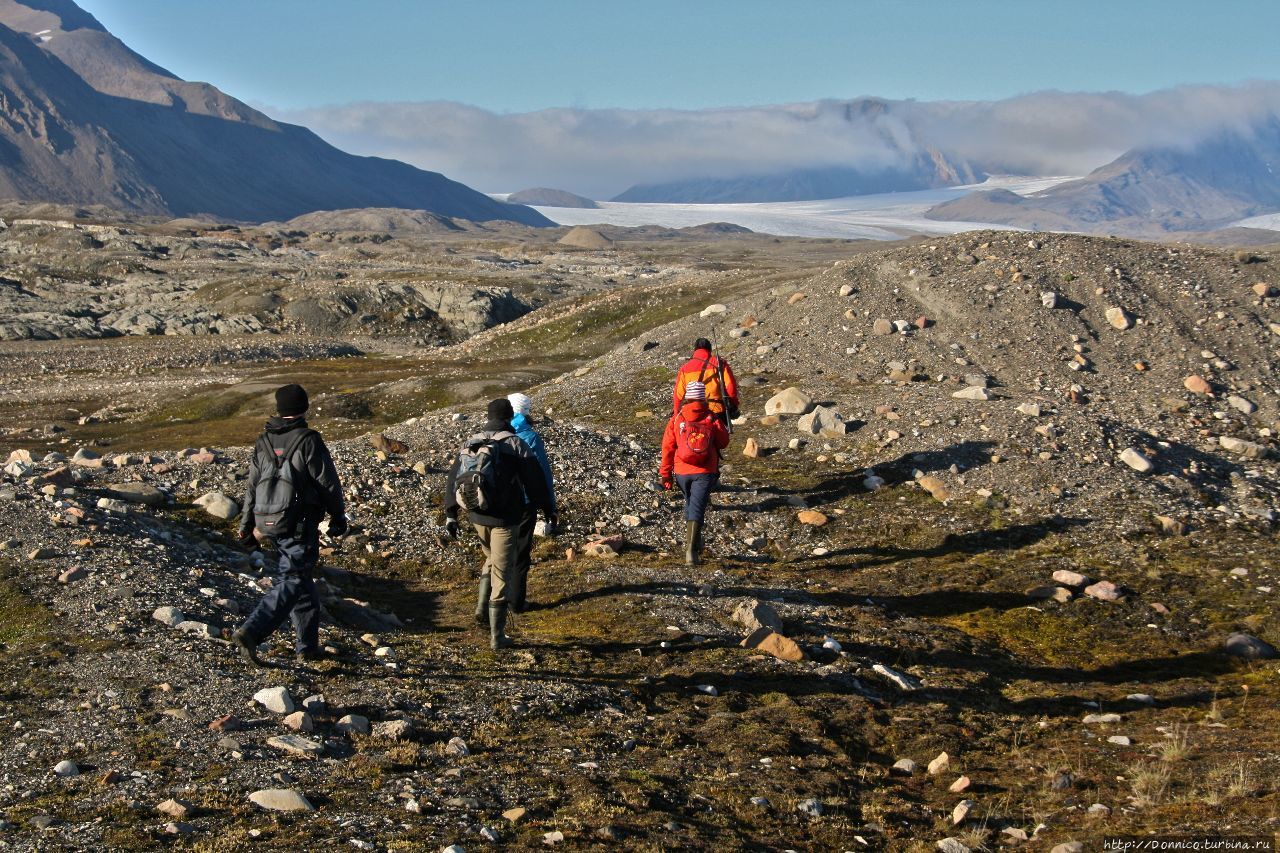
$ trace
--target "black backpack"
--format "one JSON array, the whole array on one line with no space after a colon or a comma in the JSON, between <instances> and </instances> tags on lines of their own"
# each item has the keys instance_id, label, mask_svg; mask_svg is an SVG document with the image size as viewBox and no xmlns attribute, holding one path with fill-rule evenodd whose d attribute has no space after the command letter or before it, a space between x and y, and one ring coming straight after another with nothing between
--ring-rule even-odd
<instances>
[{"instance_id":1,"label":"black backpack","mask_svg":"<svg viewBox=\"0 0 1280 853\"><path fill-rule=\"evenodd\" d=\"M274 448L267 432L259 438L255 448L258 464L258 479L254 491L254 523L258 530L268 538L288 537L294 535L301 503L299 485L295 480L295 472L290 460L304 439L315 432L308 429L299 429L282 449Z\"/></svg>"},{"instance_id":2,"label":"black backpack","mask_svg":"<svg viewBox=\"0 0 1280 853\"><path fill-rule=\"evenodd\" d=\"M516 434L508 431L500 431L490 434L483 433L472 436L463 444L458 457L458 473L455 479L455 499L458 505L471 512L490 514L499 501L500 443Z\"/></svg>"}]
</instances>

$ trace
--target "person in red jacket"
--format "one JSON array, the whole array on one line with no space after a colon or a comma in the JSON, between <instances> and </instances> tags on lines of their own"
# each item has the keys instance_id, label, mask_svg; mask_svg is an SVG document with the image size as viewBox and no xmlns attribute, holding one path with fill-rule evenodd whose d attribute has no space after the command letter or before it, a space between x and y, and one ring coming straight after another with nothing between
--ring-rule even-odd
<instances>
[{"instance_id":1,"label":"person in red jacket","mask_svg":"<svg viewBox=\"0 0 1280 853\"><path fill-rule=\"evenodd\" d=\"M730 436L721 418L712 412L707 403L704 383L693 381L685 386L683 399L677 411L667 423L662 442L662 456L659 475L663 488L669 490L678 485L685 502L686 536L685 563L691 566L697 564L703 546L702 528L711 493L718 482L720 453L730 443Z\"/></svg>"},{"instance_id":2,"label":"person in red jacket","mask_svg":"<svg viewBox=\"0 0 1280 853\"><path fill-rule=\"evenodd\" d=\"M678 413L681 404L687 397L687 386L693 381L704 385L707 405L713 414L722 417L726 416L731 420L739 416L739 401L736 380L729 364L718 355L713 354L711 343L705 338L699 338L694 343L693 356L678 370L673 391L673 413Z\"/></svg>"}]
</instances>

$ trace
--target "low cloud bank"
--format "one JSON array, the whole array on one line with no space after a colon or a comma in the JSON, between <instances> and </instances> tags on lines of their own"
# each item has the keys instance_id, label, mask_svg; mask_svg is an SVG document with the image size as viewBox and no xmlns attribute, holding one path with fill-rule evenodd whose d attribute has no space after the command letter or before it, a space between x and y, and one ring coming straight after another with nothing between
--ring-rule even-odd
<instances>
[{"instance_id":1,"label":"low cloud bank","mask_svg":"<svg viewBox=\"0 0 1280 853\"><path fill-rule=\"evenodd\" d=\"M331 142L354 153L396 158L491 192L512 191L530 186L555 187L606 200L633 185L707 177L718 178L773 174L797 169L843 167L872 170L901 165L931 150L984 172L1024 174L1084 174L1134 147L1191 145L1224 130L1245 130L1267 116L1280 114L1280 82L1260 82L1241 86L1186 86L1147 94L1042 92L994 102L925 102L870 99L692 111L554 109L504 115L452 102L362 103L294 111L268 110L275 118L307 126Z\"/></svg>"}]
</instances>

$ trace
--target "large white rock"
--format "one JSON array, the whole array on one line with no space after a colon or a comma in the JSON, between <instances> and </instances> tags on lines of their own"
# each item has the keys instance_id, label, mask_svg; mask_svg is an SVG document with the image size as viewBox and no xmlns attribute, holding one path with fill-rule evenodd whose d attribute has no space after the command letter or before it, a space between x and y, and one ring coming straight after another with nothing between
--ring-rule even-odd
<instances>
[{"instance_id":1,"label":"large white rock","mask_svg":"<svg viewBox=\"0 0 1280 853\"><path fill-rule=\"evenodd\" d=\"M1110 307L1105 313L1107 321L1117 330L1126 330L1132 327L1134 323L1132 316L1123 307Z\"/></svg>"},{"instance_id":2,"label":"large white rock","mask_svg":"<svg viewBox=\"0 0 1280 853\"><path fill-rule=\"evenodd\" d=\"M797 428L803 433L828 437L836 437L846 434L846 426L840 414L833 409L818 405L810 412L801 416L797 422Z\"/></svg>"},{"instance_id":3,"label":"large white rock","mask_svg":"<svg viewBox=\"0 0 1280 853\"><path fill-rule=\"evenodd\" d=\"M265 809L277 811L315 811L314 806L298 791L291 789L262 789L249 794L249 800L260 807Z\"/></svg>"},{"instance_id":4,"label":"large white rock","mask_svg":"<svg viewBox=\"0 0 1280 853\"><path fill-rule=\"evenodd\" d=\"M280 714L289 714L296 710L294 701L286 687L275 687L265 688L254 694L254 700L270 711Z\"/></svg>"},{"instance_id":5,"label":"large white rock","mask_svg":"<svg viewBox=\"0 0 1280 853\"><path fill-rule=\"evenodd\" d=\"M1248 459L1262 459L1267 456L1268 448L1263 445L1229 436L1220 436L1219 443L1223 449Z\"/></svg>"},{"instance_id":6,"label":"large white rock","mask_svg":"<svg viewBox=\"0 0 1280 853\"><path fill-rule=\"evenodd\" d=\"M726 305L717 303L706 306L700 313L700 317L705 318L717 315L725 314L728 310Z\"/></svg>"},{"instance_id":7,"label":"large white rock","mask_svg":"<svg viewBox=\"0 0 1280 853\"><path fill-rule=\"evenodd\" d=\"M214 491L201 496L194 501L195 505L203 507L208 514L216 518L227 520L233 519L241 513L238 503L220 492Z\"/></svg>"},{"instance_id":8,"label":"large white rock","mask_svg":"<svg viewBox=\"0 0 1280 853\"><path fill-rule=\"evenodd\" d=\"M790 387L772 397L766 402L765 409L766 415L802 415L808 412L813 405L813 400L809 395L797 388Z\"/></svg>"},{"instance_id":9,"label":"large white rock","mask_svg":"<svg viewBox=\"0 0 1280 853\"><path fill-rule=\"evenodd\" d=\"M986 388L979 386L971 386L951 394L953 398L957 399L973 401L986 401L991 399L990 393Z\"/></svg>"},{"instance_id":10,"label":"large white rock","mask_svg":"<svg viewBox=\"0 0 1280 853\"><path fill-rule=\"evenodd\" d=\"M187 619L180 609L172 606L162 606L153 611L152 618L172 627L176 627Z\"/></svg>"}]
</instances>

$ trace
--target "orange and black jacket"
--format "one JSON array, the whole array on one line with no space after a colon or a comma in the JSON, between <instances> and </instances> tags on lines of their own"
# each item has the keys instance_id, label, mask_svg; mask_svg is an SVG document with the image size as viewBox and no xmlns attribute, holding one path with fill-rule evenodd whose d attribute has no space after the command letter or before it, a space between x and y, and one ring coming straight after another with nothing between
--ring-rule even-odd
<instances>
[{"instance_id":1,"label":"orange and black jacket","mask_svg":"<svg viewBox=\"0 0 1280 853\"><path fill-rule=\"evenodd\" d=\"M725 411L727 401L730 412L735 412L740 408L735 377L728 363L716 355L705 349L696 349L691 357L678 371L673 392L673 413L677 411L684 398L687 385L691 382L699 381L705 384L707 404L713 413L719 414ZM723 377L723 389L721 385L721 377Z\"/></svg>"}]
</instances>

